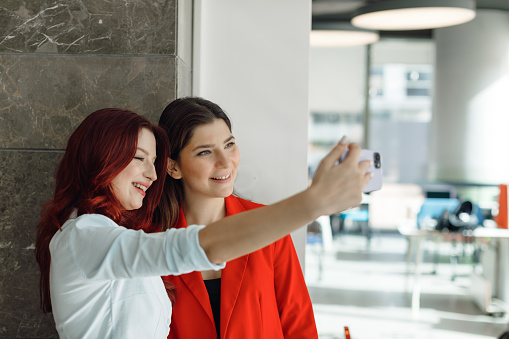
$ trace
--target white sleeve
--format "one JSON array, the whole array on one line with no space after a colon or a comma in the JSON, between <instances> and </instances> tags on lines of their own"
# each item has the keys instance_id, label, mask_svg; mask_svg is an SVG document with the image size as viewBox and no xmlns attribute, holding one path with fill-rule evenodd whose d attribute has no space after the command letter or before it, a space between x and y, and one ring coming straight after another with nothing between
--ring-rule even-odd
<instances>
[{"instance_id":1,"label":"white sleeve","mask_svg":"<svg viewBox=\"0 0 509 339\"><path fill-rule=\"evenodd\" d=\"M198 233L204 226L193 225L182 229L171 229L164 232L148 234L141 230L135 231L118 225L105 216L93 214L80 216L70 230L69 241L69 248L75 264L85 277L89 279L116 279L154 276L175 275L204 270L218 270L224 268L225 264L216 265L209 261L204 251L199 244Z\"/></svg>"}]
</instances>

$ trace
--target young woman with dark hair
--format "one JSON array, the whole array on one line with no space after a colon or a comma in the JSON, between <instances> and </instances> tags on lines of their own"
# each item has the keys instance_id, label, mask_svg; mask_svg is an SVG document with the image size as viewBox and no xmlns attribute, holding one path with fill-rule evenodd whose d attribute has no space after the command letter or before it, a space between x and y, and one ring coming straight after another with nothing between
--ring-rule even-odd
<instances>
[{"instance_id":1,"label":"young woman with dark hair","mask_svg":"<svg viewBox=\"0 0 509 339\"><path fill-rule=\"evenodd\" d=\"M259 250L228 262L222 271L205 271L163 277L170 294L175 290L177 295L173 313L169 338L235 339L280 338L307 339L318 338L312 306L297 255L290 234ZM188 97L175 100L167 106L160 117L159 124L167 133L171 146L170 162L163 195L157 210L160 215L166 215L164 224L178 229L186 228L188 224L209 224L235 214L263 206L232 195L234 182L240 160L240 154L233 137L231 123L227 115L217 104L199 97Z\"/></svg>"},{"instance_id":2,"label":"young woman with dark hair","mask_svg":"<svg viewBox=\"0 0 509 339\"><path fill-rule=\"evenodd\" d=\"M223 219L207 226L192 225L184 229L174 229L158 232L164 228L165 216L154 212L163 190L167 164L168 140L163 131L135 113L117 109L103 109L90 114L71 136L57 171L54 196L43 208L37 230L35 255L41 271L40 287L41 305L44 312L52 311L59 335L63 338L163 338L168 336L172 310L161 276L224 268L225 262L263 247L322 214L331 214L358 204L361 199L361 191L369 179L365 172L368 164L358 164L360 149L353 147L347 160L338 166L334 164L347 146L339 143L323 161L311 186L306 190L276 204Z\"/></svg>"}]
</instances>

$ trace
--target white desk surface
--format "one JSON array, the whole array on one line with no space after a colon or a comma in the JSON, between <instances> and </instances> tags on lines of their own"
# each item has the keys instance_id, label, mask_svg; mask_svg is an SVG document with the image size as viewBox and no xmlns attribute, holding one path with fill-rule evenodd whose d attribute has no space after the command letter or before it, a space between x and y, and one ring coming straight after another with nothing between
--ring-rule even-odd
<instances>
[{"instance_id":1,"label":"white desk surface","mask_svg":"<svg viewBox=\"0 0 509 339\"><path fill-rule=\"evenodd\" d=\"M474 237L479 238L509 238L509 229L499 228L495 228L479 227L474 230L473 235Z\"/></svg>"},{"instance_id":2,"label":"white desk surface","mask_svg":"<svg viewBox=\"0 0 509 339\"><path fill-rule=\"evenodd\" d=\"M424 229L420 229L415 227L409 226L401 226L403 227L398 227L398 231L404 236L411 237L420 237L435 236L439 236L443 233L441 231Z\"/></svg>"},{"instance_id":3,"label":"white desk surface","mask_svg":"<svg viewBox=\"0 0 509 339\"><path fill-rule=\"evenodd\" d=\"M472 236L478 238L509 238L509 229L498 228L482 227L478 227L473 231ZM421 229L415 227L407 226L401 226L403 227L398 227L398 231L404 236L409 237L425 237L446 235L451 233L444 233L440 231L435 230Z\"/></svg>"},{"instance_id":4,"label":"white desk surface","mask_svg":"<svg viewBox=\"0 0 509 339\"><path fill-rule=\"evenodd\" d=\"M447 239L447 235L458 235L458 233L450 233L429 229L420 229L410 225L402 225L397 229L401 234L409 239L409 244L407 251L407 274L410 274L410 263L412 260L412 256L413 248L416 247L416 253L414 261L414 282L412 290L412 310L414 316L418 316L420 307L420 279L421 271L420 267L422 263L423 255L423 250L422 243L424 239L437 238L443 241ZM509 230L507 229L484 227L478 227L472 232L471 237L479 239L487 238L498 239L509 239Z\"/></svg>"}]
</instances>

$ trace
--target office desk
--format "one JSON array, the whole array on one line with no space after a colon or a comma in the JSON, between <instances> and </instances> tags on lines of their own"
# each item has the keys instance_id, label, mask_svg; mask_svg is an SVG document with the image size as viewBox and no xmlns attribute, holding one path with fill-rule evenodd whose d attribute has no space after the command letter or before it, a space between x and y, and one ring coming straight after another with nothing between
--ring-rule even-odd
<instances>
[{"instance_id":1,"label":"office desk","mask_svg":"<svg viewBox=\"0 0 509 339\"><path fill-rule=\"evenodd\" d=\"M482 265L484 277L490 281L492 294L491 297L501 300L507 304L509 301L509 229L493 228L485 228L484 227L475 229L474 234L475 240L484 244L489 243L492 250L491 254L486 260L484 257L484 251L480 260ZM486 309L493 305L492 300L486 300L485 303Z\"/></svg>"},{"instance_id":2,"label":"office desk","mask_svg":"<svg viewBox=\"0 0 509 339\"><path fill-rule=\"evenodd\" d=\"M406 256L407 274L408 276L410 273L410 268L412 260L412 255L415 249L414 270L414 274L412 293L412 312L414 316L418 315L420 307L420 295L421 287L420 283L421 271L424 250L422 245L425 240L431 240L443 242L455 242L466 237L460 233L452 232L449 233L435 230L425 229L419 229L413 226L401 226L397 229L403 236L407 237L409 242Z\"/></svg>"},{"instance_id":3,"label":"office desk","mask_svg":"<svg viewBox=\"0 0 509 339\"><path fill-rule=\"evenodd\" d=\"M410 226L402 226L397 229L403 236L407 237L409 242L406 256L407 274L408 276L410 273L410 266L413 253L415 248L414 275L412 294L412 311L414 316L418 314L420 306L420 283L421 267L423 256L423 251L422 244L424 240L433 239L439 239L442 235L441 231L420 229Z\"/></svg>"},{"instance_id":4,"label":"office desk","mask_svg":"<svg viewBox=\"0 0 509 339\"><path fill-rule=\"evenodd\" d=\"M476 238L488 238L505 239L509 239L509 229L495 228L478 227L478 228L474 230L473 235Z\"/></svg>"}]
</instances>

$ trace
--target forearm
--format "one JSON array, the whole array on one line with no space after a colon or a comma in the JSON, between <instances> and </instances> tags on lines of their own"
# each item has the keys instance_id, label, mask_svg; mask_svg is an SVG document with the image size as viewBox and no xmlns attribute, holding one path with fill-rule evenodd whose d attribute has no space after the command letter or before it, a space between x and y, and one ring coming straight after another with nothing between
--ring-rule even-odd
<instances>
[{"instance_id":1,"label":"forearm","mask_svg":"<svg viewBox=\"0 0 509 339\"><path fill-rule=\"evenodd\" d=\"M227 217L206 227L199 232L199 242L211 262L216 263L225 262L249 253L266 246L308 223L316 218L316 208L312 207L313 199L313 192L309 189L278 203Z\"/></svg>"},{"instance_id":2,"label":"forearm","mask_svg":"<svg viewBox=\"0 0 509 339\"><path fill-rule=\"evenodd\" d=\"M212 263L221 263L252 252L269 244L322 215L328 215L345 210L360 203L362 196L362 189L369 182L370 174L365 173L369 165L369 161L358 162L361 149L356 145L351 145L349 155L344 161L337 165L337 161L346 148L346 144L338 143L321 162L310 187L304 191L276 204L231 216L209 225L199 233L199 241L207 256Z\"/></svg>"}]
</instances>

